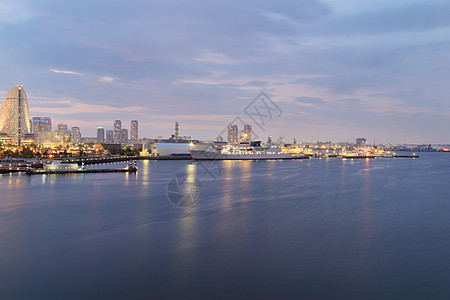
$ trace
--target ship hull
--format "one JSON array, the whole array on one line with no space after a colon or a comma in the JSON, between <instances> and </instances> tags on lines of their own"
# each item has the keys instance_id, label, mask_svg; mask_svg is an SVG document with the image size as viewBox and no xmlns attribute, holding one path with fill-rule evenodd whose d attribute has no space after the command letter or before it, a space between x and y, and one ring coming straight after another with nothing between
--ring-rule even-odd
<instances>
[{"instance_id":1,"label":"ship hull","mask_svg":"<svg viewBox=\"0 0 450 300\"><path fill-rule=\"evenodd\" d=\"M302 154L291 153L271 154L226 154L216 153L211 151L199 150L191 150L190 152L193 159L196 160L263 160L286 159L306 159L310 157Z\"/></svg>"}]
</instances>

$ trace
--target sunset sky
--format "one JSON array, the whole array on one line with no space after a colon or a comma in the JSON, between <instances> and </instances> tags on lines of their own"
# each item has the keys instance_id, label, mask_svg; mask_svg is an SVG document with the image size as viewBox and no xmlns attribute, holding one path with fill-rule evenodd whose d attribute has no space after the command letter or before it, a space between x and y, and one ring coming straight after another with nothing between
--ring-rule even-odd
<instances>
[{"instance_id":1,"label":"sunset sky","mask_svg":"<svg viewBox=\"0 0 450 300\"><path fill-rule=\"evenodd\" d=\"M22 84L27 92L31 116L47 116L53 118L54 130L59 122L81 127L82 136L94 136L98 125L111 130L115 119L120 119L127 129L132 118L140 121L140 137L170 136L175 121L180 122L180 133L200 139L214 139L236 116L252 125L244 110L262 90L267 93L282 111L260 128L253 124L257 134L264 140L268 135L283 136L285 141L353 141L357 137L366 137L369 143L450 143L450 12L450 1L378 0L329 0L221 1L203 0L181 1L159 0L102 1L90 0L64 1L58 0L0 0L0 102L12 86Z\"/></svg>"}]
</instances>

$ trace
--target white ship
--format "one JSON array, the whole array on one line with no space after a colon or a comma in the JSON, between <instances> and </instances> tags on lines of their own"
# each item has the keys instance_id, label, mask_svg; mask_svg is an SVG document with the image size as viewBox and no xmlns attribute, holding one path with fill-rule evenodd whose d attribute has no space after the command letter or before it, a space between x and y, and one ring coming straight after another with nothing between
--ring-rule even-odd
<instances>
[{"instance_id":1,"label":"white ship","mask_svg":"<svg viewBox=\"0 0 450 300\"><path fill-rule=\"evenodd\" d=\"M266 147L261 146L260 142L253 142L250 144L214 146L205 150L190 150L190 153L193 159L198 160L261 160L284 159L300 159L309 158L309 156L302 153L290 152L286 148L274 146Z\"/></svg>"}]
</instances>

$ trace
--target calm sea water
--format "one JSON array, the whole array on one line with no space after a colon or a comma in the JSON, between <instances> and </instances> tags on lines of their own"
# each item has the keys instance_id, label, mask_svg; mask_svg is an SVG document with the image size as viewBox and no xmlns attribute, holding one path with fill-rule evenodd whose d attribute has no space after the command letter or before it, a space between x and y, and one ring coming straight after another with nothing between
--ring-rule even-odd
<instances>
[{"instance_id":1,"label":"calm sea water","mask_svg":"<svg viewBox=\"0 0 450 300\"><path fill-rule=\"evenodd\" d=\"M212 164L187 161L140 161L138 174L89 174L40 176L6 175L0 176L0 299L111 299L116 298L251 299L284 298L301 299L393 299L450 299L450 155L443 153L422 153L420 159L382 159L360 160L318 159L291 161L225 161Z\"/></svg>"}]
</instances>

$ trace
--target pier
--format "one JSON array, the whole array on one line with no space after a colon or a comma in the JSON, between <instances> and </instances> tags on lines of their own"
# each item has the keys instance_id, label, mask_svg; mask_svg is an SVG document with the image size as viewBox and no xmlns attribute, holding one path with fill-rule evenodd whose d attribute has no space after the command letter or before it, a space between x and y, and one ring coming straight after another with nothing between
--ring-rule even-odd
<instances>
[{"instance_id":1,"label":"pier","mask_svg":"<svg viewBox=\"0 0 450 300\"><path fill-rule=\"evenodd\" d=\"M353 156L341 156L342 159L371 159L376 158L376 156L370 155L355 155Z\"/></svg>"},{"instance_id":2,"label":"pier","mask_svg":"<svg viewBox=\"0 0 450 300\"><path fill-rule=\"evenodd\" d=\"M4 174L13 173L23 172L27 171L28 168L24 167L0 167L0 174Z\"/></svg>"},{"instance_id":3,"label":"pier","mask_svg":"<svg viewBox=\"0 0 450 300\"><path fill-rule=\"evenodd\" d=\"M68 170L27 170L26 173L28 175L36 175L41 174L39 175L58 174L85 174L90 173L88 174L97 173L119 173L123 172L132 173L138 172L136 167L128 167L130 168L112 169L102 169L98 170L94 169L90 169Z\"/></svg>"},{"instance_id":4,"label":"pier","mask_svg":"<svg viewBox=\"0 0 450 300\"><path fill-rule=\"evenodd\" d=\"M419 155L413 154L414 155L402 154L394 154L393 158L394 157L403 158L419 158Z\"/></svg>"},{"instance_id":5,"label":"pier","mask_svg":"<svg viewBox=\"0 0 450 300\"><path fill-rule=\"evenodd\" d=\"M60 162L56 163L51 163L47 164L43 163L39 165L27 163L26 166L17 164L15 165L0 165L0 174L7 174L24 172L29 175L42 174L58 174L99 173L112 173L125 172L132 173L137 171L138 169L136 160L131 159L125 168L97 169L85 169L84 160L81 164L81 168L77 167L77 162L61 164Z\"/></svg>"}]
</instances>

